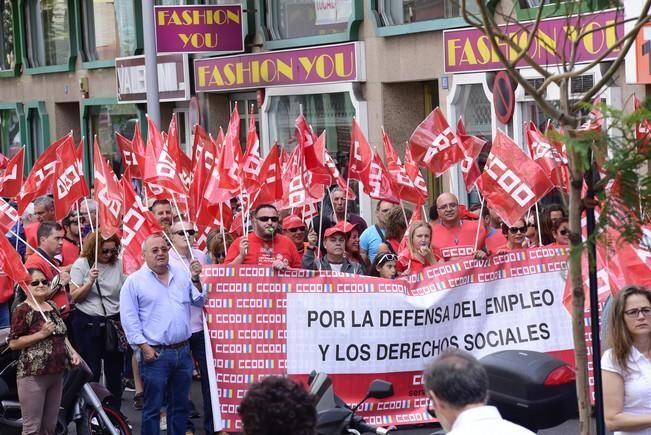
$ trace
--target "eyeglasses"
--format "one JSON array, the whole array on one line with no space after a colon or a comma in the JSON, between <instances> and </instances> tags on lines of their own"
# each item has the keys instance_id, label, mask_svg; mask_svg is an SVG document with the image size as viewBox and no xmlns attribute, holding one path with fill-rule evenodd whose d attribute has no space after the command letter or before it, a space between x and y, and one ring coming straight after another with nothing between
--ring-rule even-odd
<instances>
[{"instance_id":1,"label":"eyeglasses","mask_svg":"<svg viewBox=\"0 0 651 435\"><path fill-rule=\"evenodd\" d=\"M287 229L287 231L292 233L299 232L305 232L306 228L304 227L295 227L297 228L293 228Z\"/></svg>"},{"instance_id":2,"label":"eyeglasses","mask_svg":"<svg viewBox=\"0 0 651 435\"><path fill-rule=\"evenodd\" d=\"M46 279L43 279L39 280L35 280L31 282L30 281L30 286L35 287L39 286L40 283L40 285L49 286L50 282L50 281Z\"/></svg>"},{"instance_id":3,"label":"eyeglasses","mask_svg":"<svg viewBox=\"0 0 651 435\"><path fill-rule=\"evenodd\" d=\"M160 247L152 248L151 251L152 253L156 254L160 252L163 253L167 253L169 250L169 248L165 246L164 247Z\"/></svg>"},{"instance_id":4,"label":"eyeglasses","mask_svg":"<svg viewBox=\"0 0 651 435\"><path fill-rule=\"evenodd\" d=\"M187 234L189 236L193 236L197 233L196 232L194 229L191 229L187 230L183 230L172 233L175 234L179 236L184 236L184 234Z\"/></svg>"},{"instance_id":5,"label":"eyeglasses","mask_svg":"<svg viewBox=\"0 0 651 435\"><path fill-rule=\"evenodd\" d=\"M433 418L437 418L435 411L432 408L432 403L431 399L428 399L428 402L426 410L429 415Z\"/></svg>"},{"instance_id":6,"label":"eyeglasses","mask_svg":"<svg viewBox=\"0 0 651 435\"><path fill-rule=\"evenodd\" d=\"M270 221L275 223L279 221L279 218L276 216L258 216L260 217L256 217L256 219L262 222L266 222Z\"/></svg>"},{"instance_id":7,"label":"eyeglasses","mask_svg":"<svg viewBox=\"0 0 651 435\"><path fill-rule=\"evenodd\" d=\"M439 207L436 208L439 210L443 210L452 209L450 210L457 208L458 204L456 203L448 203L450 204L445 204Z\"/></svg>"},{"instance_id":8,"label":"eyeglasses","mask_svg":"<svg viewBox=\"0 0 651 435\"><path fill-rule=\"evenodd\" d=\"M102 254L107 255L112 254L116 254L120 251L116 248L108 249L108 248L106 249L102 249Z\"/></svg>"},{"instance_id":9,"label":"eyeglasses","mask_svg":"<svg viewBox=\"0 0 651 435\"><path fill-rule=\"evenodd\" d=\"M522 234L525 234L527 231L527 227L525 226L523 227L511 227L509 228L509 232L512 234L517 234L518 232Z\"/></svg>"},{"instance_id":10,"label":"eyeglasses","mask_svg":"<svg viewBox=\"0 0 651 435\"><path fill-rule=\"evenodd\" d=\"M380 257L378 261L378 266L380 266L384 263L390 261L396 261L398 260L398 256L396 254L392 253L382 253L384 254L380 254Z\"/></svg>"},{"instance_id":11,"label":"eyeglasses","mask_svg":"<svg viewBox=\"0 0 651 435\"><path fill-rule=\"evenodd\" d=\"M651 307L647 306L648 307L636 308L624 311L624 313L627 317L632 318L636 318L638 317L640 313L645 317L650 317L651 315Z\"/></svg>"},{"instance_id":12,"label":"eyeglasses","mask_svg":"<svg viewBox=\"0 0 651 435\"><path fill-rule=\"evenodd\" d=\"M569 231L566 229L561 229L563 230L559 230L559 234L563 236L567 235Z\"/></svg>"}]
</instances>

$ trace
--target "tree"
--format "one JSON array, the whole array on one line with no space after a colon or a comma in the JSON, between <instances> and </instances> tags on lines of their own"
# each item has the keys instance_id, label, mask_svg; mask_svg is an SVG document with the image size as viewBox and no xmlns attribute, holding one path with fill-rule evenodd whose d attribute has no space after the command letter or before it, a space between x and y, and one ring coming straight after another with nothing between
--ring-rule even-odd
<instances>
[{"instance_id":1,"label":"tree","mask_svg":"<svg viewBox=\"0 0 651 435\"><path fill-rule=\"evenodd\" d=\"M580 128L586 122L585 111L613 78L623 64L626 54L631 48L641 27L651 20L649 13L651 0L645 0L638 16L627 21L633 26L605 52L592 61L582 63L577 56L581 44L593 36L595 29L590 26L581 26L581 8L594 2L549 0L538 2L535 18L532 22L522 23L516 19L514 2L495 0L471 2L460 0L461 11L466 22L483 32L493 52L513 80L522 87L548 117L558 121L564 133L564 141L567 147L570 176L569 192L565 199L569 212L570 242L572 250L569 260L569 276L572 288L572 323L577 374L577 393L579 404L581 434L590 434L590 406L584 319L585 294L583 286L581 256L583 251L594 239L582 240L581 219L584 208L595 207L595 194L605 201L597 228L602 230L610 223L623 221L631 225L622 235L630 240L639 237L639 226L642 221L642 207L629 207L636 203L649 205L649 178L640 168L648 164L650 147L641 147L630 134L632 124L649 115L648 111L641 111L631 116L605 108L601 111L614 119L609 128L588 133ZM569 36L562 46L554 46L539 33L542 20L561 11L567 22ZM571 99L570 82L598 65L617 52L606 68L601 79L576 99ZM534 43L549 51L554 51L560 61L552 68L537 62L530 53ZM620 205L627 205L628 215L620 215L623 208L615 205L611 195L604 195L607 186L615 177L626 186L618 197ZM601 1L617 11L616 18L611 25L613 29L625 21L621 1ZM545 98L545 92L552 83L560 88L560 99L558 107ZM537 72L543 80L540 84L530 81L519 72L523 64ZM595 169L598 160L605 175L598 179ZM610 156L605 160L606 146L610 147ZM514 37L514 28L520 36ZM613 129L619 132L612 137Z\"/></svg>"}]
</instances>

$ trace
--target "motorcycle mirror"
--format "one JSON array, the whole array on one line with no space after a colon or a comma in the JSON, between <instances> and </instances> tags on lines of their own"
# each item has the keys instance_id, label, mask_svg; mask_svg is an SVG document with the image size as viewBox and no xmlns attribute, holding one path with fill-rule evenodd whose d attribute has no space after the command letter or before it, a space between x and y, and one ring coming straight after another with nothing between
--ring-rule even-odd
<instances>
[{"instance_id":1,"label":"motorcycle mirror","mask_svg":"<svg viewBox=\"0 0 651 435\"><path fill-rule=\"evenodd\" d=\"M368 390L367 397L372 398L381 399L389 397L394 394L393 386L391 382L386 381L379 379L375 379L370 385Z\"/></svg>"}]
</instances>

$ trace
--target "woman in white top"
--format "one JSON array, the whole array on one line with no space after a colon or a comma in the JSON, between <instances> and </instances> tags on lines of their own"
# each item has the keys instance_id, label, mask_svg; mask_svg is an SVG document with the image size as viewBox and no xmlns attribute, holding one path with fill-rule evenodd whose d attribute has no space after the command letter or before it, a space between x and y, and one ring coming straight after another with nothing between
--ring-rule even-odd
<instances>
[{"instance_id":1,"label":"woman in white top","mask_svg":"<svg viewBox=\"0 0 651 435\"><path fill-rule=\"evenodd\" d=\"M615 431L615 435L651 435L651 291L643 287L629 286L620 290L613 300L609 320L607 344L609 348L602 357L602 374L604 389L604 409L606 424L609 430Z\"/></svg>"}]
</instances>

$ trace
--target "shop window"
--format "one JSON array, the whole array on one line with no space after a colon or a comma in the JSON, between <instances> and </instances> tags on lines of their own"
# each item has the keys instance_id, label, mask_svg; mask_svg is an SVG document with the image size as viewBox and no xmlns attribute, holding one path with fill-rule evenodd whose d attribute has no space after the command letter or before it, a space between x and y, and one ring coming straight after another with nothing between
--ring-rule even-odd
<instances>
[{"instance_id":1,"label":"shop window","mask_svg":"<svg viewBox=\"0 0 651 435\"><path fill-rule=\"evenodd\" d=\"M46 147L49 143L49 136L47 139L45 130L47 126L38 108L29 108L27 112L27 125L28 129L27 134L27 150L29 166L33 165L40 155L44 152Z\"/></svg>"},{"instance_id":2,"label":"shop window","mask_svg":"<svg viewBox=\"0 0 651 435\"><path fill-rule=\"evenodd\" d=\"M346 32L348 28L348 23L354 12L354 0L339 0L335 2L329 2L309 0L265 0L266 12L265 20L268 39L276 40L335 34Z\"/></svg>"},{"instance_id":3,"label":"shop window","mask_svg":"<svg viewBox=\"0 0 651 435\"><path fill-rule=\"evenodd\" d=\"M377 0L377 11L380 17L382 26L389 26L413 23L438 19L460 17L461 13L460 1L456 0ZM478 12L477 6L472 2L467 2L466 6L471 14Z\"/></svg>"},{"instance_id":4,"label":"shop window","mask_svg":"<svg viewBox=\"0 0 651 435\"><path fill-rule=\"evenodd\" d=\"M130 0L82 0L81 5L82 33L82 57L85 62L92 62L100 60L111 60L117 57L129 56L134 55L138 46L136 26L136 3Z\"/></svg>"},{"instance_id":5,"label":"shop window","mask_svg":"<svg viewBox=\"0 0 651 435\"><path fill-rule=\"evenodd\" d=\"M12 0L0 0L0 13L2 18L0 22L0 70L10 70L14 68L16 63L16 43L14 29L14 6Z\"/></svg>"},{"instance_id":6,"label":"shop window","mask_svg":"<svg viewBox=\"0 0 651 435\"><path fill-rule=\"evenodd\" d=\"M516 10L517 19L527 19L532 20L536 18L539 8L543 7L542 18L564 16L568 14L587 13L622 6L623 2L619 0L591 0L578 2L565 0L519 0L515 2Z\"/></svg>"},{"instance_id":7,"label":"shop window","mask_svg":"<svg viewBox=\"0 0 651 435\"><path fill-rule=\"evenodd\" d=\"M118 132L130 140L133 138L136 123L139 123L138 114L138 110L135 105L127 104L113 104L109 105L96 105L87 107L84 113L85 133L85 137L92 138L96 136L100 147L103 158L110 162L116 175L121 176L123 169L120 151L115 138L115 132ZM92 148L92 140L88 140L86 145L89 152ZM86 168L88 174L92 174L91 168ZM90 152L86 155L92 155Z\"/></svg>"},{"instance_id":8,"label":"shop window","mask_svg":"<svg viewBox=\"0 0 651 435\"><path fill-rule=\"evenodd\" d=\"M13 157L20 149L24 142L22 137L19 118L17 110L0 110L0 151L8 158Z\"/></svg>"},{"instance_id":9,"label":"shop window","mask_svg":"<svg viewBox=\"0 0 651 435\"><path fill-rule=\"evenodd\" d=\"M69 23L68 0L26 0L24 4L26 53L29 67L40 67L67 64L71 53L71 41Z\"/></svg>"}]
</instances>

